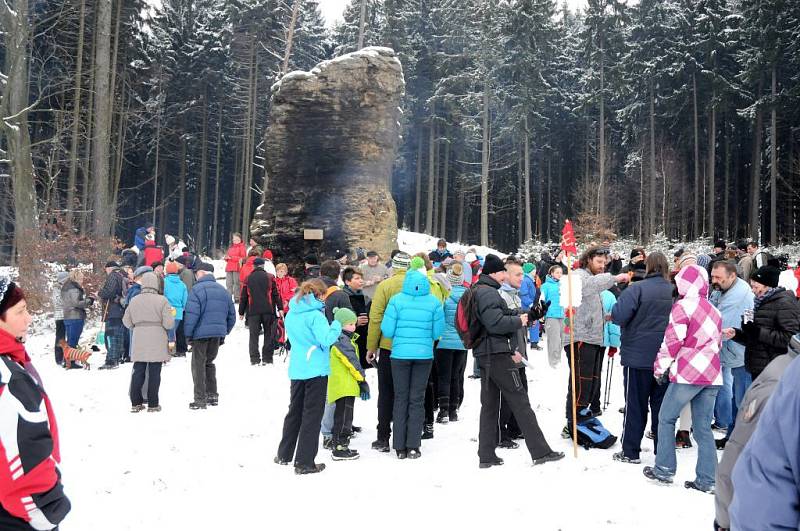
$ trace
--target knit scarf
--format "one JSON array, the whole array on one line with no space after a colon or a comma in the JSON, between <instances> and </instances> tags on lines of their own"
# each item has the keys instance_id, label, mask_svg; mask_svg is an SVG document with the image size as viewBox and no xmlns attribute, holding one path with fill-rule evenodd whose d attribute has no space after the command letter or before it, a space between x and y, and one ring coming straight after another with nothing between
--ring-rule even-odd
<instances>
[{"instance_id":1,"label":"knit scarf","mask_svg":"<svg viewBox=\"0 0 800 531\"><path fill-rule=\"evenodd\" d=\"M777 293L785 289L781 287L771 287L761 296L754 298L754 311L758 310L758 309L763 303Z\"/></svg>"}]
</instances>

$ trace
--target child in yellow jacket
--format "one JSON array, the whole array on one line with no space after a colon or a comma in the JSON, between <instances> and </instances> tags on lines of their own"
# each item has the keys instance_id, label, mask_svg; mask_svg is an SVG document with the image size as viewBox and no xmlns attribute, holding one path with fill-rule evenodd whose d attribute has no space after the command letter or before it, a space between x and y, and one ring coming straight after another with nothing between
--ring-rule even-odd
<instances>
[{"instance_id":1,"label":"child in yellow jacket","mask_svg":"<svg viewBox=\"0 0 800 531\"><path fill-rule=\"evenodd\" d=\"M352 433L352 427L355 397L359 396L364 400L369 400L369 387L365 379L365 373L360 363L357 342L358 336L355 332L357 317L355 313L348 308L341 307L334 309L334 319L342 324L342 332L336 344L331 347L331 368L328 384L328 403L335 403L334 423L332 433L332 460L353 460L359 458L359 452L349 449L349 440Z\"/></svg>"}]
</instances>

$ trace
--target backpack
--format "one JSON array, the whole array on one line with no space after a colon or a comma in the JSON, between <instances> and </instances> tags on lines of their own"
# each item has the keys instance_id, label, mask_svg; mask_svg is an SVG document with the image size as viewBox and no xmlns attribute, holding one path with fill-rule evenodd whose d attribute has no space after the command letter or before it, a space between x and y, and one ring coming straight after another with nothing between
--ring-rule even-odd
<instances>
[{"instance_id":1,"label":"backpack","mask_svg":"<svg viewBox=\"0 0 800 531\"><path fill-rule=\"evenodd\" d=\"M587 450L593 448L607 449L612 447L617 441L617 437L611 434L596 417L592 417L588 419L577 423L577 443Z\"/></svg>"},{"instance_id":2,"label":"backpack","mask_svg":"<svg viewBox=\"0 0 800 531\"><path fill-rule=\"evenodd\" d=\"M483 338L485 329L480 321L478 317L477 306L475 299L475 292L479 286L474 286L465 291L458 303L454 322L456 330L463 344L466 349L472 349L476 347Z\"/></svg>"}]
</instances>

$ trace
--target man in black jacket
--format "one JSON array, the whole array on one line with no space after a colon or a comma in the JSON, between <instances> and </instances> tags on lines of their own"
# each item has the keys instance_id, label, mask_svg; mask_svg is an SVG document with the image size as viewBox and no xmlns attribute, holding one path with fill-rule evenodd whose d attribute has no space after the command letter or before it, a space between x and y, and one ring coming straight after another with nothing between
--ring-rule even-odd
<instances>
[{"instance_id":1,"label":"man in black jacket","mask_svg":"<svg viewBox=\"0 0 800 531\"><path fill-rule=\"evenodd\" d=\"M124 336L126 332L122 320L124 309L121 303L125 296L127 284L126 277L116 262L111 261L106 264L105 269L107 276L103 286L97 294L101 302L101 308L105 325L105 344L107 352L106 361L99 369L116 369L122 361L125 354Z\"/></svg>"},{"instance_id":2,"label":"man in black jacket","mask_svg":"<svg viewBox=\"0 0 800 531\"><path fill-rule=\"evenodd\" d=\"M325 283L327 290L325 300L325 314L329 322L333 323L333 313L334 309L342 307L353 310L348 294L338 287L338 280L341 270L341 264L333 259L323 262L320 268L320 279Z\"/></svg>"},{"instance_id":3,"label":"man in black jacket","mask_svg":"<svg viewBox=\"0 0 800 531\"><path fill-rule=\"evenodd\" d=\"M722 332L725 339L733 339L737 342L745 345L745 367L755 380L773 359L786 352L792 336L800 331L800 304L794 294L778 286L780 271L774 266L764 266L759 268L751 275L750 282L755 295L753 319L743 319L741 327L737 329L727 328Z\"/></svg>"},{"instance_id":4,"label":"man in black jacket","mask_svg":"<svg viewBox=\"0 0 800 531\"><path fill-rule=\"evenodd\" d=\"M240 319L247 315L247 323L250 335L249 346L251 365L265 365L273 363L273 358L277 318L282 311L282 303L274 277L264 270L265 259L257 258L253 262L254 268L248 277L247 283L243 288L240 297L239 311ZM259 359L259 337L263 327L264 343Z\"/></svg>"},{"instance_id":5,"label":"man in black jacket","mask_svg":"<svg viewBox=\"0 0 800 531\"><path fill-rule=\"evenodd\" d=\"M512 352L511 340L518 330L527 325L528 316L509 309L498 292L506 277L505 265L499 257L489 253L485 260L482 273L474 288L474 301L478 319L483 328L480 341L473 349L473 354L478 358L481 374L481 405L478 455L480 468L502 465L504 461L495 454L497 439L497 424L502 396L507 402L523 434L534 465L564 458L564 453L553 451L545 440L529 401L528 395L517 370L524 359L519 350Z\"/></svg>"}]
</instances>

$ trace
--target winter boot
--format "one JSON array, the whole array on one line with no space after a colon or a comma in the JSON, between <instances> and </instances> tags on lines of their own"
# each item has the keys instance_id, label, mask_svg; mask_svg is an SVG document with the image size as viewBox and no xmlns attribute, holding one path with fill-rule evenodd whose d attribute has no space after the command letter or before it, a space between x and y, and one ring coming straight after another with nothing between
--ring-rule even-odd
<instances>
[{"instance_id":1,"label":"winter boot","mask_svg":"<svg viewBox=\"0 0 800 531\"><path fill-rule=\"evenodd\" d=\"M717 450L724 450L728 440L727 436L723 438L715 440L715 445Z\"/></svg>"},{"instance_id":2,"label":"winter boot","mask_svg":"<svg viewBox=\"0 0 800 531\"><path fill-rule=\"evenodd\" d=\"M397 450L396 452L398 459L403 460L407 458L408 457L407 452L407 450Z\"/></svg>"},{"instance_id":3,"label":"winter boot","mask_svg":"<svg viewBox=\"0 0 800 531\"><path fill-rule=\"evenodd\" d=\"M449 423L449 413L447 409L444 409L440 408L436 418L436 423L445 424Z\"/></svg>"},{"instance_id":4,"label":"winter boot","mask_svg":"<svg viewBox=\"0 0 800 531\"><path fill-rule=\"evenodd\" d=\"M676 435L676 449L684 449L692 447L690 432L686 430L679 430Z\"/></svg>"},{"instance_id":5,"label":"winter boot","mask_svg":"<svg viewBox=\"0 0 800 531\"><path fill-rule=\"evenodd\" d=\"M390 448L388 440L377 439L371 444L372 449L376 450L380 452L387 453L390 451Z\"/></svg>"},{"instance_id":6,"label":"winter boot","mask_svg":"<svg viewBox=\"0 0 800 531\"><path fill-rule=\"evenodd\" d=\"M509 449L517 449L519 448L519 444L514 441L515 440L509 439L503 439L498 443L498 448Z\"/></svg>"},{"instance_id":7,"label":"winter boot","mask_svg":"<svg viewBox=\"0 0 800 531\"><path fill-rule=\"evenodd\" d=\"M454 409L449 411L449 422L457 422L458 420L458 414L457 410Z\"/></svg>"},{"instance_id":8,"label":"winter boot","mask_svg":"<svg viewBox=\"0 0 800 531\"><path fill-rule=\"evenodd\" d=\"M206 403L202 402L192 402L189 404L189 408L193 410L203 409L204 410L207 408Z\"/></svg>"},{"instance_id":9,"label":"winter boot","mask_svg":"<svg viewBox=\"0 0 800 531\"><path fill-rule=\"evenodd\" d=\"M133 405L131 408L131 413L137 413L143 411L145 408L146 407L142 404L138 404L140 405Z\"/></svg>"},{"instance_id":10,"label":"winter boot","mask_svg":"<svg viewBox=\"0 0 800 531\"><path fill-rule=\"evenodd\" d=\"M562 460L565 456L564 452L559 452L551 451L551 452L539 458L533 460L533 465L539 465L544 464L548 462Z\"/></svg>"},{"instance_id":11,"label":"winter boot","mask_svg":"<svg viewBox=\"0 0 800 531\"><path fill-rule=\"evenodd\" d=\"M332 437L323 435L323 449L328 450L332 450L333 448L333 444Z\"/></svg>"},{"instance_id":12,"label":"winter boot","mask_svg":"<svg viewBox=\"0 0 800 531\"><path fill-rule=\"evenodd\" d=\"M208 395L206 401L208 406L218 406L218 395Z\"/></svg>"},{"instance_id":13,"label":"winter boot","mask_svg":"<svg viewBox=\"0 0 800 531\"><path fill-rule=\"evenodd\" d=\"M332 459L336 461L345 460L354 460L359 458L360 456L358 452L349 448L347 444L343 444L339 443L341 444L336 444L332 452Z\"/></svg>"},{"instance_id":14,"label":"winter boot","mask_svg":"<svg viewBox=\"0 0 800 531\"><path fill-rule=\"evenodd\" d=\"M635 464L640 464L641 462L640 458L631 458L624 455L624 452L620 451L613 454L612 458L616 461L624 463Z\"/></svg>"},{"instance_id":15,"label":"winter boot","mask_svg":"<svg viewBox=\"0 0 800 531\"><path fill-rule=\"evenodd\" d=\"M715 492L714 486L706 487L702 486L698 484L694 481L685 481L684 485L686 489L692 489L696 490L713 495Z\"/></svg>"},{"instance_id":16,"label":"winter boot","mask_svg":"<svg viewBox=\"0 0 800 531\"><path fill-rule=\"evenodd\" d=\"M147 409L148 414L149 413L158 412L162 411L162 409L160 405L155 406L149 407Z\"/></svg>"},{"instance_id":17,"label":"winter boot","mask_svg":"<svg viewBox=\"0 0 800 531\"><path fill-rule=\"evenodd\" d=\"M408 448L407 455L408 459L417 459L421 457L421 453L419 449L413 448L409 449Z\"/></svg>"},{"instance_id":18,"label":"winter boot","mask_svg":"<svg viewBox=\"0 0 800 531\"><path fill-rule=\"evenodd\" d=\"M662 476L657 474L654 467L646 466L643 470L643 474L649 479L659 482L663 484L672 484L674 480L670 477Z\"/></svg>"},{"instance_id":19,"label":"winter boot","mask_svg":"<svg viewBox=\"0 0 800 531\"><path fill-rule=\"evenodd\" d=\"M484 469L489 468L493 466L500 466L504 464L503 459L496 456L488 461L482 461L478 464L480 469Z\"/></svg>"},{"instance_id":20,"label":"winter boot","mask_svg":"<svg viewBox=\"0 0 800 531\"><path fill-rule=\"evenodd\" d=\"M277 456L276 456L273 461L276 464L280 465L285 466L290 464L290 461L284 460Z\"/></svg>"},{"instance_id":21,"label":"winter boot","mask_svg":"<svg viewBox=\"0 0 800 531\"><path fill-rule=\"evenodd\" d=\"M433 439L434 437L434 429L433 424L427 424L427 422L424 426L422 436L421 438L424 440L427 439Z\"/></svg>"},{"instance_id":22,"label":"winter boot","mask_svg":"<svg viewBox=\"0 0 800 531\"><path fill-rule=\"evenodd\" d=\"M325 470L326 466L325 464L320 463L309 466L299 465L295 466L295 474L300 475L312 474L321 472L321 471Z\"/></svg>"}]
</instances>

